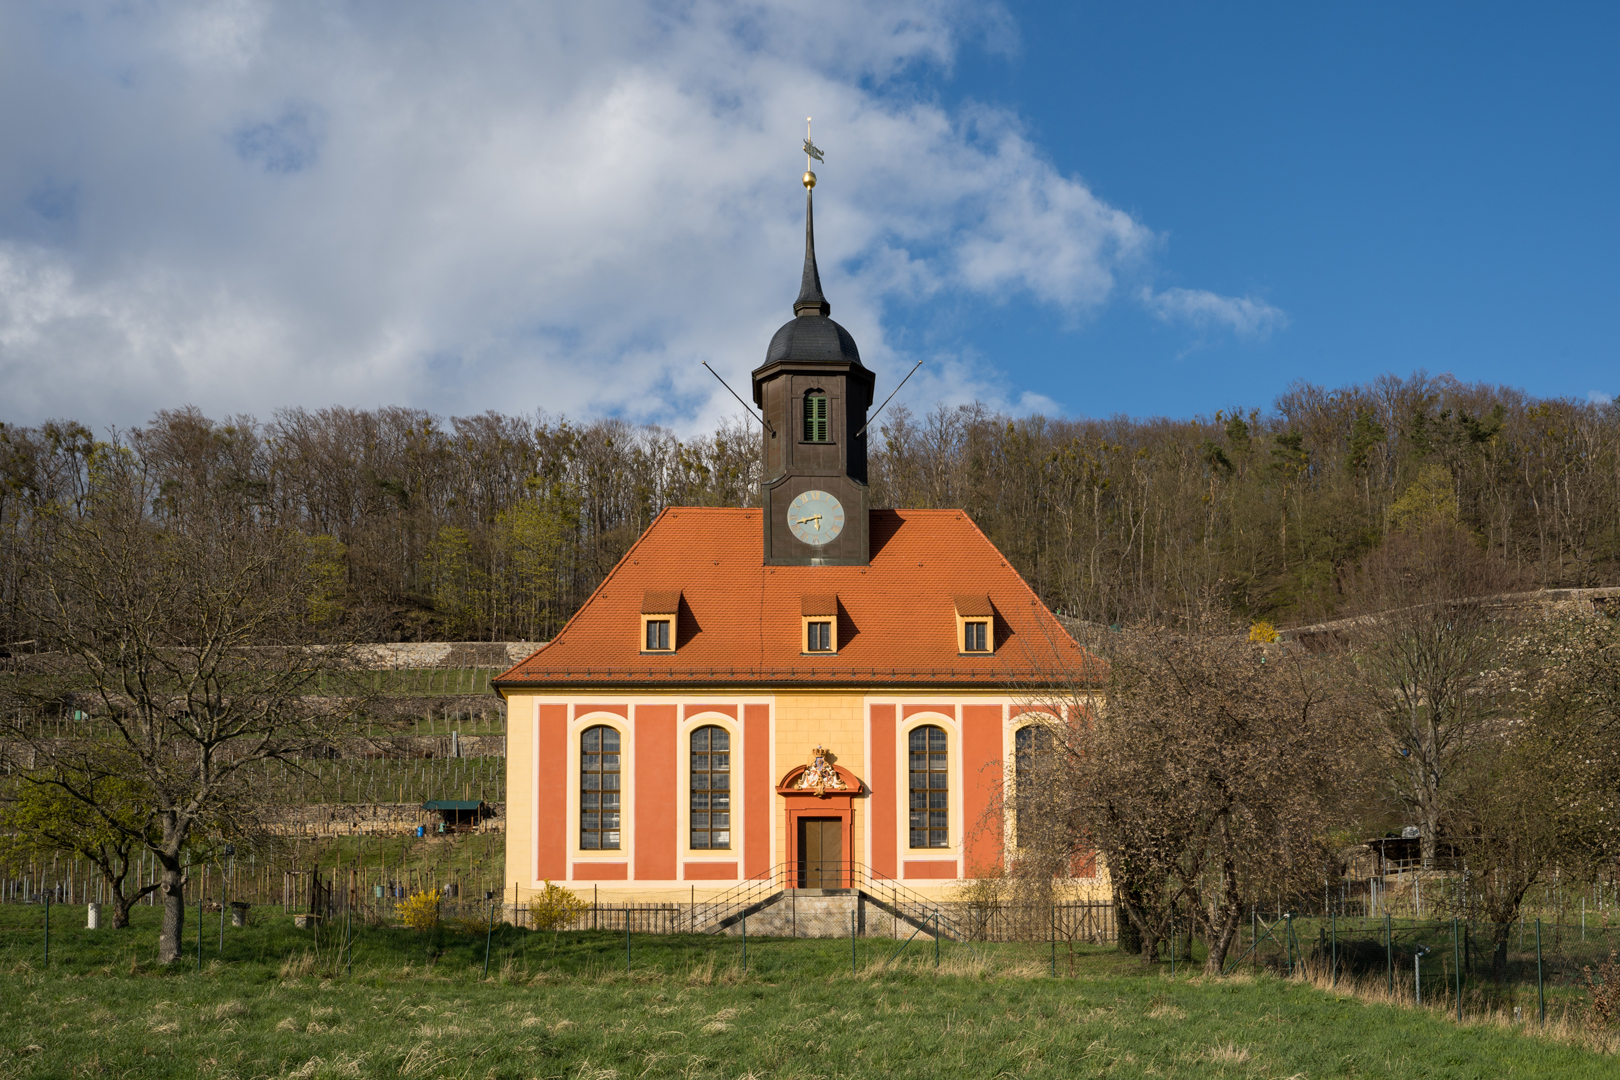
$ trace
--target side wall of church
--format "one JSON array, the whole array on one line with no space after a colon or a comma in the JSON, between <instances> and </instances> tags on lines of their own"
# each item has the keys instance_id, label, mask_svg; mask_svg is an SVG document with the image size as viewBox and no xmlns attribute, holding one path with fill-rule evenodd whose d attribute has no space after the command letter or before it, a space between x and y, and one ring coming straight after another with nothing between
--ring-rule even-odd
<instances>
[{"instance_id":1,"label":"side wall of church","mask_svg":"<svg viewBox=\"0 0 1620 1080\"><path fill-rule=\"evenodd\" d=\"M1003 866L1012 822L999 797L1019 726L1051 718L1004 693L798 691L742 695L722 689L696 692L549 692L520 689L508 691L507 886L525 898L549 880L607 901L670 902L721 895L745 879L774 874L783 881L795 845L793 814L847 818L842 860L856 864L867 879L892 879L916 892L946 900L965 879L993 874ZM719 727L730 735L731 831L729 848L690 847L691 735L705 725ZM617 731L620 743L618 847L581 847L581 757L584 732L599 725ZM909 740L924 726L944 731L949 759L949 829L942 845L932 836L914 848L910 825ZM783 797L776 788L789 771L808 762L817 746L827 749L831 762L863 781L856 798ZM1094 862L1080 862L1083 873L1097 873Z\"/></svg>"}]
</instances>

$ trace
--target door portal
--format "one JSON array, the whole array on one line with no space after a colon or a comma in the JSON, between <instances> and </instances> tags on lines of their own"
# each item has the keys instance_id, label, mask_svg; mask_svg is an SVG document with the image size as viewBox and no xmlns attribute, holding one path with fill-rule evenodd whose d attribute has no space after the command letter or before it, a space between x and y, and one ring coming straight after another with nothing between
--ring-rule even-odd
<instances>
[{"instance_id":1,"label":"door portal","mask_svg":"<svg viewBox=\"0 0 1620 1080\"><path fill-rule=\"evenodd\" d=\"M798 821L798 888L838 888L843 886L841 841L843 826L842 818L812 818L800 817Z\"/></svg>"}]
</instances>

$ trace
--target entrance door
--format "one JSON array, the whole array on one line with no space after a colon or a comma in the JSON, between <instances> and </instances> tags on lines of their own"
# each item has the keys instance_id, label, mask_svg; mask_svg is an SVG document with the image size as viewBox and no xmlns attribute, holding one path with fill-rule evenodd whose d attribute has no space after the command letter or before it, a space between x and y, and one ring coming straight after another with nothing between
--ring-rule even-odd
<instances>
[{"instance_id":1,"label":"entrance door","mask_svg":"<svg viewBox=\"0 0 1620 1080\"><path fill-rule=\"evenodd\" d=\"M799 888L842 888L842 860L841 856L842 818L804 818L798 818Z\"/></svg>"}]
</instances>

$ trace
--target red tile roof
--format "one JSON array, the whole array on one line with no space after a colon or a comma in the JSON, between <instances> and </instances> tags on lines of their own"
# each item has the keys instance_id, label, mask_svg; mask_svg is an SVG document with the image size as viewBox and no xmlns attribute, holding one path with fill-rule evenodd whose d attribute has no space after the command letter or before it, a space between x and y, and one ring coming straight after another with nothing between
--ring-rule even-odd
<instances>
[{"instance_id":1,"label":"red tile roof","mask_svg":"<svg viewBox=\"0 0 1620 1080\"><path fill-rule=\"evenodd\" d=\"M821 686L976 686L1008 688L1039 684L1095 681L1101 665L1079 647L966 514L955 510L872 511L870 566L763 566L760 510L678 507L662 512L554 640L495 680L497 686L567 685L584 687L688 685ZM800 653L803 598L835 595L839 611L838 654L809 656ZM655 592L680 594L673 654L646 655L639 650L644 596ZM993 655L959 655L955 617L959 597L986 597L996 623Z\"/></svg>"}]
</instances>

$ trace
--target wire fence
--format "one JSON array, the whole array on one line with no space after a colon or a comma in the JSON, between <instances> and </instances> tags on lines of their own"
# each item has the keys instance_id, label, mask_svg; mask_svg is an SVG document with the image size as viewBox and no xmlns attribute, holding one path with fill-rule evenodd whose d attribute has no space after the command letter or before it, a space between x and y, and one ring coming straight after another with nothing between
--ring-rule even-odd
<instances>
[{"instance_id":1,"label":"wire fence","mask_svg":"<svg viewBox=\"0 0 1620 1080\"><path fill-rule=\"evenodd\" d=\"M1385 991L1392 998L1459 1009L1515 1007L1521 1017L1545 1018L1548 1009L1569 1009L1603 983L1603 967L1620 953L1620 927L1594 922L1590 924L1552 922L1529 916L1501 925L1461 918L1415 919L1299 915L1255 910L1230 953L1225 972L1258 967L1286 976L1309 972L1335 985L1342 981ZM1179 934L1164 949L1180 946L1183 964L1202 960Z\"/></svg>"}]
</instances>

